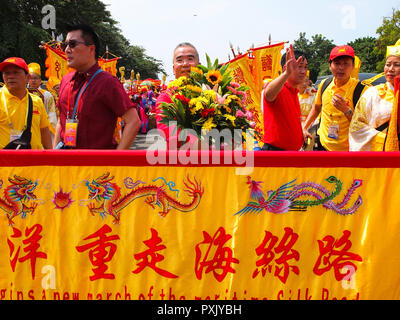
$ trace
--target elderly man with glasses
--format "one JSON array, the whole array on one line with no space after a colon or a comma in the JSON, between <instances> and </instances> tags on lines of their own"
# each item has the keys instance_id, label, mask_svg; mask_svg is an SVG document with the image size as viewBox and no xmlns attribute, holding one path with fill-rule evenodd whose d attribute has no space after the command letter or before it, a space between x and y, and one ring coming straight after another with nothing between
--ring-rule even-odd
<instances>
[{"instance_id":1,"label":"elderly man with glasses","mask_svg":"<svg viewBox=\"0 0 400 320\"><path fill-rule=\"evenodd\" d=\"M54 148L59 149L129 149L133 142L140 127L140 122L135 105L130 100L119 80L108 73L101 70L97 62L100 44L99 38L92 28L83 24L72 26L68 26L66 42L61 45L66 54L68 66L77 70L63 77L60 85L59 98L57 106L60 112L60 118L57 125L54 143ZM113 138L118 117L122 117L124 125L122 135L118 145Z\"/></svg>"}]
</instances>

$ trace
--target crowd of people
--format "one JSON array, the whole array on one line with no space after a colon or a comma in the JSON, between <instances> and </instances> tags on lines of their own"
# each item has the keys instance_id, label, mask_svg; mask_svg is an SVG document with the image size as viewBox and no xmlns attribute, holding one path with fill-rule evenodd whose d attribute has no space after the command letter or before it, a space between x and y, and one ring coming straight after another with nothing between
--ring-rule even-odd
<instances>
[{"instance_id":1,"label":"crowd of people","mask_svg":"<svg viewBox=\"0 0 400 320\"><path fill-rule=\"evenodd\" d=\"M66 55L68 67L77 70L64 76L61 81L48 81L46 91L43 87L40 65L34 62L28 65L24 59L16 57L7 58L0 65L4 85L0 91L0 149L127 149L131 147L138 132L145 134L151 129L157 127L167 141L168 148L173 148L170 141L178 136L180 131L159 122L162 118L160 104L173 102L167 90L163 92L150 88L144 87L134 94L126 90L118 79L100 68L97 62L100 45L98 36L90 26L82 24L68 27L66 39L62 46ZM303 150L334 151L398 151L398 133L397 108L393 108L395 101L395 80L400 74L400 42L388 48L384 71L386 83L376 86L363 85L354 75L356 54L350 45L334 47L328 61L332 75L324 80L316 91L310 84L307 56L289 46L281 60L282 72L278 78L266 81L262 94L262 110L264 122L263 151L299 151ZM200 64L198 50L191 44L186 42L178 45L173 52L173 70L175 78L189 75L192 68ZM197 140L187 136L187 142Z\"/></svg>"}]
</instances>

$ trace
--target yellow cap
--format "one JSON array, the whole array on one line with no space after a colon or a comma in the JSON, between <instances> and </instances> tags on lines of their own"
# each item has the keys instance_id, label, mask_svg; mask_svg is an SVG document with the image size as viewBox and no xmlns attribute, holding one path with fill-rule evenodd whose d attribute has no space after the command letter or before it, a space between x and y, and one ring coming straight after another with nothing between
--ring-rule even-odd
<instances>
[{"instance_id":1,"label":"yellow cap","mask_svg":"<svg viewBox=\"0 0 400 320\"><path fill-rule=\"evenodd\" d=\"M388 46L387 49L387 53L386 57L393 56L400 56L400 39L399 39L394 46Z\"/></svg>"},{"instance_id":2,"label":"yellow cap","mask_svg":"<svg viewBox=\"0 0 400 320\"><path fill-rule=\"evenodd\" d=\"M40 76L41 76L41 69L39 64L37 63L31 63L28 65L29 71L29 73L34 73Z\"/></svg>"}]
</instances>

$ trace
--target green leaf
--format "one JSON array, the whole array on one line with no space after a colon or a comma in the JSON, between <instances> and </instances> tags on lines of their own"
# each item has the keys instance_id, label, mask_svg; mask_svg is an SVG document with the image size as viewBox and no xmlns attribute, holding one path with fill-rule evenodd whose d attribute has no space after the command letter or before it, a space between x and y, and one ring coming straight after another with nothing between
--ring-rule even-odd
<instances>
[{"instance_id":1,"label":"green leaf","mask_svg":"<svg viewBox=\"0 0 400 320\"><path fill-rule=\"evenodd\" d=\"M208 53L207 55L206 53L207 65L208 70L212 70L212 65L209 55L208 57Z\"/></svg>"}]
</instances>

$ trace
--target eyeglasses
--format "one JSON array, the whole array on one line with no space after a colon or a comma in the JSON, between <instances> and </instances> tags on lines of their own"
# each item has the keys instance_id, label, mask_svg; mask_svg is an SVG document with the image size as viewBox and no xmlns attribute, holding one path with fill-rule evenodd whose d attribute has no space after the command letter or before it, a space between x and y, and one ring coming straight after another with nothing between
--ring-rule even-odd
<instances>
[{"instance_id":1,"label":"eyeglasses","mask_svg":"<svg viewBox=\"0 0 400 320\"><path fill-rule=\"evenodd\" d=\"M76 47L79 44L83 44L87 46L92 44L88 44L88 43L76 40L71 40L68 42L62 42L60 45L60 47L64 52L68 46L72 49Z\"/></svg>"}]
</instances>

